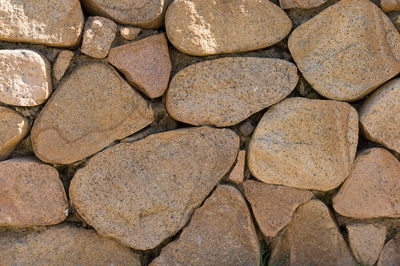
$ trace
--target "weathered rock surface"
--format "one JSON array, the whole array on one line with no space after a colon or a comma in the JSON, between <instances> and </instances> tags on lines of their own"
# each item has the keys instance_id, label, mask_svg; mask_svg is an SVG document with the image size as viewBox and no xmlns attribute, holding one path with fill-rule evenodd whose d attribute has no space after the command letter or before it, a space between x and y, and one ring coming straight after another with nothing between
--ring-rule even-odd
<instances>
[{"instance_id":1,"label":"weathered rock surface","mask_svg":"<svg viewBox=\"0 0 400 266\"><path fill-rule=\"evenodd\" d=\"M388 265L392 266L396 266L400 265L400 234L397 234L394 238L386 243L381 253L377 266L388 266Z\"/></svg>"},{"instance_id":2,"label":"weathered rock surface","mask_svg":"<svg viewBox=\"0 0 400 266\"><path fill-rule=\"evenodd\" d=\"M178 240L174 241L163 248L159 257L155 259L151 265L259 265L260 251L259 245L254 227L249 211L241 193L233 187L225 185L220 185L198 210L196 210L188 226L184 229Z\"/></svg>"},{"instance_id":3,"label":"weathered rock surface","mask_svg":"<svg viewBox=\"0 0 400 266\"><path fill-rule=\"evenodd\" d=\"M31 132L32 146L37 157L46 162L60 164L67 164L81 160L99 151L110 144L115 140L122 139L138 131L153 122L153 112L144 99L123 80L111 66L101 63L92 63L81 66L70 75L57 89L36 120Z\"/></svg>"},{"instance_id":4,"label":"weathered rock surface","mask_svg":"<svg viewBox=\"0 0 400 266\"><path fill-rule=\"evenodd\" d=\"M140 28L134 27L121 27L119 31L121 36L126 40L133 40L140 34L141 30Z\"/></svg>"},{"instance_id":5,"label":"weathered rock surface","mask_svg":"<svg viewBox=\"0 0 400 266\"><path fill-rule=\"evenodd\" d=\"M284 60L276 59L244 57L225 58L205 61L190 66L177 73L173 78L167 92L166 105L168 111L172 118L193 125L214 125L220 127L235 125L253 114L278 102L291 93L298 81L297 68L291 63Z\"/></svg>"},{"instance_id":6,"label":"weathered rock surface","mask_svg":"<svg viewBox=\"0 0 400 266\"><path fill-rule=\"evenodd\" d=\"M232 182L236 184L240 184L243 183L244 178L245 162L246 151L244 150L240 150L237 156L236 163L234 167L228 177L228 181Z\"/></svg>"},{"instance_id":7,"label":"weathered rock surface","mask_svg":"<svg viewBox=\"0 0 400 266\"><path fill-rule=\"evenodd\" d=\"M296 8L303 9L308 9L317 7L327 2L327 0L279 0L280 6L281 8L286 9Z\"/></svg>"},{"instance_id":8,"label":"weathered rock surface","mask_svg":"<svg viewBox=\"0 0 400 266\"><path fill-rule=\"evenodd\" d=\"M68 50L64 50L59 53L53 66L53 75L58 82L64 75L69 66L71 61L74 56L74 52Z\"/></svg>"},{"instance_id":9,"label":"weathered rock surface","mask_svg":"<svg viewBox=\"0 0 400 266\"><path fill-rule=\"evenodd\" d=\"M223 0L210 1L196 0L176 0L171 3L166 14L165 21L166 31L170 42L179 50L185 53L199 56L255 50L270 46L282 40L290 32L292 24L290 20L283 10L269 1L249 0L233 0L229 1Z\"/></svg>"},{"instance_id":10,"label":"weathered rock surface","mask_svg":"<svg viewBox=\"0 0 400 266\"><path fill-rule=\"evenodd\" d=\"M380 0L380 5L382 10L386 13L388 13L396 11L400 11L400 0Z\"/></svg>"},{"instance_id":11,"label":"weathered rock surface","mask_svg":"<svg viewBox=\"0 0 400 266\"><path fill-rule=\"evenodd\" d=\"M71 201L80 216L98 232L103 235L117 239L124 244L133 248L142 250L154 248L167 238L175 234L186 224L195 208L199 206L217 183L229 170L234 162L239 148L239 138L232 130L202 127L177 130L153 135L136 142L118 144L92 157L83 169L78 170L71 182L70 191Z\"/></svg>"},{"instance_id":12,"label":"weathered rock surface","mask_svg":"<svg viewBox=\"0 0 400 266\"><path fill-rule=\"evenodd\" d=\"M341 184L349 174L355 156L358 139L358 116L355 109L346 103L324 100L311 100L303 98L288 98L270 108L265 114L259 123L250 141L248 153L248 166L253 175L258 179L266 183L277 184L304 189L312 189L327 191L335 188Z\"/></svg>"},{"instance_id":13,"label":"weathered rock surface","mask_svg":"<svg viewBox=\"0 0 400 266\"><path fill-rule=\"evenodd\" d=\"M352 101L360 99L385 82L400 73L400 36L388 17L375 5L367 0L343 0L328 8L294 30L289 39L289 49L299 69L305 78L317 92L328 98L337 100Z\"/></svg>"}]
</instances>

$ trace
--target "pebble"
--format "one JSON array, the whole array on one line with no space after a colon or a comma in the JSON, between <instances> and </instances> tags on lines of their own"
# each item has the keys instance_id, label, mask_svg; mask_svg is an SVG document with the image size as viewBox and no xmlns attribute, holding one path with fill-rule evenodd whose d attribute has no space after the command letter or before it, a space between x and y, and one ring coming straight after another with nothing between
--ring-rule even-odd
<instances>
[{"instance_id":1,"label":"pebble","mask_svg":"<svg viewBox=\"0 0 400 266\"><path fill-rule=\"evenodd\" d=\"M380 5L382 10L386 13L388 13L396 11L400 11L400 0L380 0Z\"/></svg>"},{"instance_id":2,"label":"pebble","mask_svg":"<svg viewBox=\"0 0 400 266\"><path fill-rule=\"evenodd\" d=\"M74 52L68 50L64 50L59 53L53 66L53 74L54 78L58 81L63 77L71 62L71 61L75 54L74 53Z\"/></svg>"},{"instance_id":3,"label":"pebble","mask_svg":"<svg viewBox=\"0 0 400 266\"><path fill-rule=\"evenodd\" d=\"M234 167L228 177L228 181L229 181L235 184L239 184L243 183L244 178L245 162L246 151L244 150L240 150L237 157L235 166Z\"/></svg>"},{"instance_id":4,"label":"pebble","mask_svg":"<svg viewBox=\"0 0 400 266\"><path fill-rule=\"evenodd\" d=\"M121 27L119 31L121 36L126 40L130 41L133 40L140 34L141 30L140 28L134 27Z\"/></svg>"},{"instance_id":5,"label":"pebble","mask_svg":"<svg viewBox=\"0 0 400 266\"><path fill-rule=\"evenodd\" d=\"M290 9L294 8L305 9L309 9L318 7L322 5L328 1L326 0L279 0L280 6L283 9Z\"/></svg>"}]
</instances>

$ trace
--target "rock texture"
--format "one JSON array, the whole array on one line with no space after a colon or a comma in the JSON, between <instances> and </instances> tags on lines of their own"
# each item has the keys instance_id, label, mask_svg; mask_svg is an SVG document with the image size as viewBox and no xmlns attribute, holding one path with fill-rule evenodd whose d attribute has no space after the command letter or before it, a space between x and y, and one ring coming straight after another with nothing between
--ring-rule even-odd
<instances>
[{"instance_id":1,"label":"rock texture","mask_svg":"<svg viewBox=\"0 0 400 266\"><path fill-rule=\"evenodd\" d=\"M377 266L388 266L388 265L392 266L396 266L400 265L400 234L397 234L394 239L391 240L386 243L381 253Z\"/></svg>"},{"instance_id":2,"label":"rock texture","mask_svg":"<svg viewBox=\"0 0 400 266\"><path fill-rule=\"evenodd\" d=\"M141 30L140 28L132 27L121 27L119 31L121 36L126 40L131 41L129 40L133 40L140 34Z\"/></svg>"},{"instance_id":3,"label":"rock texture","mask_svg":"<svg viewBox=\"0 0 400 266\"><path fill-rule=\"evenodd\" d=\"M298 8L301 9L308 9L318 7L327 2L327 0L279 0L280 6L281 8L286 9Z\"/></svg>"},{"instance_id":4,"label":"rock texture","mask_svg":"<svg viewBox=\"0 0 400 266\"><path fill-rule=\"evenodd\" d=\"M71 61L74 56L74 52L68 50L64 50L59 53L55 62L53 66L53 75L58 82L64 75L69 66Z\"/></svg>"},{"instance_id":5,"label":"rock texture","mask_svg":"<svg viewBox=\"0 0 400 266\"><path fill-rule=\"evenodd\" d=\"M400 11L400 0L380 0L380 5L382 10L386 13L388 13L396 11Z\"/></svg>"},{"instance_id":6,"label":"rock texture","mask_svg":"<svg viewBox=\"0 0 400 266\"><path fill-rule=\"evenodd\" d=\"M235 166L234 167L228 177L228 180L236 184L240 184L243 183L244 178L245 162L246 151L244 150L240 150L237 157Z\"/></svg>"}]
</instances>

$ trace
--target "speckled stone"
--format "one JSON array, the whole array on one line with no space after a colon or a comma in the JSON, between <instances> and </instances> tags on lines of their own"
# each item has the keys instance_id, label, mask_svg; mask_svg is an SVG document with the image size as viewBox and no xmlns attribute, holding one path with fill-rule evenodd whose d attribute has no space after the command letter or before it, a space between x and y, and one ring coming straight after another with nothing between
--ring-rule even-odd
<instances>
[{"instance_id":1,"label":"speckled stone","mask_svg":"<svg viewBox=\"0 0 400 266\"><path fill-rule=\"evenodd\" d=\"M298 8L301 9L308 9L318 7L327 2L327 0L279 0L280 6L281 8L286 9Z\"/></svg>"},{"instance_id":2,"label":"speckled stone","mask_svg":"<svg viewBox=\"0 0 400 266\"><path fill-rule=\"evenodd\" d=\"M243 183L244 178L245 162L246 151L244 150L240 150L237 156L236 163L234 167L228 177L228 181L233 182L231 183L239 184Z\"/></svg>"},{"instance_id":3,"label":"speckled stone","mask_svg":"<svg viewBox=\"0 0 400 266\"><path fill-rule=\"evenodd\" d=\"M173 77L166 95L166 106L169 114L176 120L195 125L214 125L218 127L232 126L244 120L253 114L280 101L292 92L298 81L297 69L294 64L284 60L276 59L245 57L228 57L219 59L204 61L190 66L180 71Z\"/></svg>"},{"instance_id":4,"label":"speckled stone","mask_svg":"<svg viewBox=\"0 0 400 266\"><path fill-rule=\"evenodd\" d=\"M299 69L305 78L320 95L331 99L349 101L354 101L360 99L385 82L400 73L400 36L388 17L374 4L367 0L343 0L326 9L294 30L289 39L289 49Z\"/></svg>"},{"instance_id":5,"label":"speckled stone","mask_svg":"<svg viewBox=\"0 0 400 266\"><path fill-rule=\"evenodd\" d=\"M251 135L253 132L255 128L252 124L251 122L247 121L246 121L239 126L239 131L241 135L242 133L242 135L247 137Z\"/></svg>"},{"instance_id":6,"label":"speckled stone","mask_svg":"<svg viewBox=\"0 0 400 266\"><path fill-rule=\"evenodd\" d=\"M140 28L132 27L121 27L119 30L120 34L124 39L129 41L133 40L140 34L141 30Z\"/></svg>"},{"instance_id":7,"label":"speckled stone","mask_svg":"<svg viewBox=\"0 0 400 266\"><path fill-rule=\"evenodd\" d=\"M388 13L396 11L400 11L400 0L380 0L380 5L382 10L386 13Z\"/></svg>"},{"instance_id":8,"label":"speckled stone","mask_svg":"<svg viewBox=\"0 0 400 266\"><path fill-rule=\"evenodd\" d=\"M397 234L394 238L386 243L381 253L377 266L388 266L388 265L392 266L396 266L400 265L400 234Z\"/></svg>"},{"instance_id":9,"label":"speckled stone","mask_svg":"<svg viewBox=\"0 0 400 266\"><path fill-rule=\"evenodd\" d=\"M74 56L74 52L67 50L62 50L58 55L53 66L53 74L54 78L58 81L63 77L70 64L71 61Z\"/></svg>"}]
</instances>

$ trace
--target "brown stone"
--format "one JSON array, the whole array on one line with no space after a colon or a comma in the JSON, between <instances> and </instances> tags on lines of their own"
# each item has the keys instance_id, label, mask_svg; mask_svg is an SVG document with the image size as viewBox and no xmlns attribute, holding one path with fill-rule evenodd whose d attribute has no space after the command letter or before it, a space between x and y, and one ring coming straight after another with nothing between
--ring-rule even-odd
<instances>
[{"instance_id":1,"label":"brown stone","mask_svg":"<svg viewBox=\"0 0 400 266\"><path fill-rule=\"evenodd\" d=\"M246 151L244 150L240 150L237 157L236 163L234 167L228 177L228 180L236 184L240 184L243 182L244 178L245 161Z\"/></svg>"},{"instance_id":2,"label":"brown stone","mask_svg":"<svg viewBox=\"0 0 400 266\"><path fill-rule=\"evenodd\" d=\"M70 75L57 89L36 120L31 132L32 146L37 157L46 162L58 164L69 164L85 158L99 151L116 140L125 138L150 124L153 120L153 112L146 101L122 79L112 67L103 63L92 63L81 66Z\"/></svg>"},{"instance_id":3,"label":"brown stone","mask_svg":"<svg viewBox=\"0 0 400 266\"><path fill-rule=\"evenodd\" d=\"M386 13L388 13L396 11L400 11L400 0L380 0L380 5L382 10Z\"/></svg>"},{"instance_id":4,"label":"brown stone","mask_svg":"<svg viewBox=\"0 0 400 266\"><path fill-rule=\"evenodd\" d=\"M141 30L140 28L132 27L121 27L119 31L121 36L126 40L130 41L133 40L140 34Z\"/></svg>"},{"instance_id":5,"label":"brown stone","mask_svg":"<svg viewBox=\"0 0 400 266\"><path fill-rule=\"evenodd\" d=\"M55 62L53 66L53 75L58 82L64 75L69 66L71 61L74 56L74 52L68 50L64 50L59 53Z\"/></svg>"},{"instance_id":6,"label":"brown stone","mask_svg":"<svg viewBox=\"0 0 400 266\"><path fill-rule=\"evenodd\" d=\"M160 256L153 261L150 265L255 265L259 265L260 255L260 249L255 230L251 218L250 213L243 197L239 191L233 187L225 185L220 185L210 197L205 202L202 207L196 210L188 226L184 228L178 240L172 242L162 249Z\"/></svg>"},{"instance_id":7,"label":"brown stone","mask_svg":"<svg viewBox=\"0 0 400 266\"><path fill-rule=\"evenodd\" d=\"M384 247L381 253L377 266L399 266L400 264L400 234L398 234L395 238L387 242Z\"/></svg>"},{"instance_id":8,"label":"brown stone","mask_svg":"<svg viewBox=\"0 0 400 266\"><path fill-rule=\"evenodd\" d=\"M283 9L290 9L295 8L304 9L308 9L318 7L322 5L328 1L326 0L279 0L280 6Z\"/></svg>"},{"instance_id":9,"label":"brown stone","mask_svg":"<svg viewBox=\"0 0 400 266\"><path fill-rule=\"evenodd\" d=\"M246 136L250 136L253 132L255 128L254 127L251 122L247 121L243 123L239 126L239 131L242 135L248 137Z\"/></svg>"}]
</instances>

